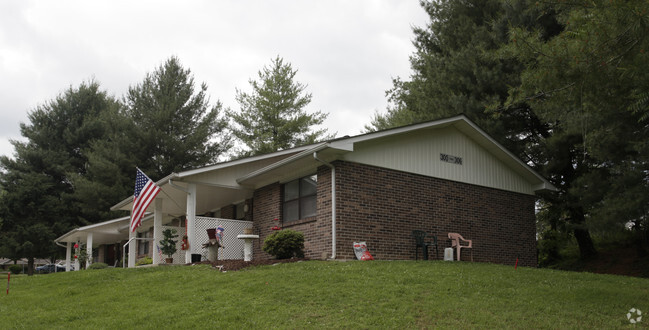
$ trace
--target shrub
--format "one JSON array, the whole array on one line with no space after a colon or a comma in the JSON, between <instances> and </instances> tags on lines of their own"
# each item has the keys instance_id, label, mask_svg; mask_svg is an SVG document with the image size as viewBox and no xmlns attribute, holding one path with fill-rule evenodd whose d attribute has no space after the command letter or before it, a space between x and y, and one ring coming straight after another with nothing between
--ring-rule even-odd
<instances>
[{"instance_id":1,"label":"shrub","mask_svg":"<svg viewBox=\"0 0 649 330\"><path fill-rule=\"evenodd\" d=\"M99 262L95 263L93 263L86 269L104 269L108 267L109 266L105 263Z\"/></svg>"},{"instance_id":2,"label":"shrub","mask_svg":"<svg viewBox=\"0 0 649 330\"><path fill-rule=\"evenodd\" d=\"M9 269L12 274L18 274L22 273L23 267L20 265L15 264L10 266Z\"/></svg>"},{"instance_id":3,"label":"shrub","mask_svg":"<svg viewBox=\"0 0 649 330\"><path fill-rule=\"evenodd\" d=\"M303 250L304 248L304 237L303 233L292 230L284 230L278 231L268 236L264 241L262 250L279 259L287 259L292 257L296 257L300 258L304 256Z\"/></svg>"},{"instance_id":4,"label":"shrub","mask_svg":"<svg viewBox=\"0 0 649 330\"><path fill-rule=\"evenodd\" d=\"M178 237L175 229L166 229L162 232L163 236L163 240L159 241L162 254L166 255L168 258L172 258L174 253L176 253L177 249L176 245L177 241L173 239Z\"/></svg>"},{"instance_id":5,"label":"shrub","mask_svg":"<svg viewBox=\"0 0 649 330\"><path fill-rule=\"evenodd\" d=\"M138 266L145 265L154 263L153 262L153 259L150 257L145 257L138 260L137 259L136 266Z\"/></svg>"}]
</instances>

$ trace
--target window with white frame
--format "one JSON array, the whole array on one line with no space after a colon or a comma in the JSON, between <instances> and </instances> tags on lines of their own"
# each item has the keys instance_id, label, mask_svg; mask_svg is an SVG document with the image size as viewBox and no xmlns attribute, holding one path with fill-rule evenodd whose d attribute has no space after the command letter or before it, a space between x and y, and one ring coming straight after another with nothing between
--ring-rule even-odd
<instances>
[{"instance_id":1,"label":"window with white frame","mask_svg":"<svg viewBox=\"0 0 649 330\"><path fill-rule=\"evenodd\" d=\"M285 183L282 188L283 194L283 222L288 223L314 216L316 215L317 211L316 203L317 199L317 176L315 174Z\"/></svg>"}]
</instances>

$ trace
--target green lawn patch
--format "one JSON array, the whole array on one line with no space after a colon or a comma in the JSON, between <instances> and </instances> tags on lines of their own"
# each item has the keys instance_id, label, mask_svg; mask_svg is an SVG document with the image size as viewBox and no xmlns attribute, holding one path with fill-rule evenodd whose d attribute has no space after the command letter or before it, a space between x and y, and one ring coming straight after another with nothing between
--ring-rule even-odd
<instances>
[{"instance_id":1,"label":"green lawn patch","mask_svg":"<svg viewBox=\"0 0 649 330\"><path fill-rule=\"evenodd\" d=\"M236 272L221 273L205 265L124 269L106 269L32 276L12 276L10 294L0 297L0 321L3 328L33 328L45 326L49 328L267 328L430 328L437 327L460 328L618 328L631 326L625 315L630 309L637 308L649 314L649 279L529 268L474 263L393 261L351 262L310 261L251 268ZM649 327L649 318L634 327Z\"/></svg>"}]
</instances>

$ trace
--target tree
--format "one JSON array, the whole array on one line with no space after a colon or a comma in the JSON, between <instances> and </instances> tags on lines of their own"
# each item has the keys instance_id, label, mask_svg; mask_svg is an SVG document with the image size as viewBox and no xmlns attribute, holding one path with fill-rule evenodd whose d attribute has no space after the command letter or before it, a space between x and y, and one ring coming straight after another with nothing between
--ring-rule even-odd
<instances>
[{"instance_id":1,"label":"tree","mask_svg":"<svg viewBox=\"0 0 649 330\"><path fill-rule=\"evenodd\" d=\"M106 138L94 141L86 153L87 158L86 173L82 175L72 175L71 179L75 188L74 195L81 205L78 216L88 222L95 223L104 220L128 215L127 211L110 211L110 207L133 193L134 170L142 156L139 152L138 144L133 142L137 138L135 125L124 113L122 107L115 107L101 114L107 124L107 134Z\"/></svg>"},{"instance_id":2,"label":"tree","mask_svg":"<svg viewBox=\"0 0 649 330\"><path fill-rule=\"evenodd\" d=\"M84 217L100 220L112 218L126 214L122 212L113 212L108 209L125 197L133 194L135 168L139 167L154 180L160 179L174 172L189 168L203 166L217 161L231 146L230 138L226 133L227 121L220 116L222 106L218 101L212 107L207 96L207 86L202 83L198 91L194 88L194 79L189 69L184 69L178 58L172 57L153 72L148 74L140 84L130 87L121 107L115 111L108 112L104 115L109 118L108 138L93 142L88 155L87 175L75 177L76 196L85 204Z\"/></svg>"},{"instance_id":3,"label":"tree","mask_svg":"<svg viewBox=\"0 0 649 330\"><path fill-rule=\"evenodd\" d=\"M189 69L184 69L177 57L171 57L154 72L147 74L143 82L130 88L124 100L125 106L124 113L132 122L134 131L129 143L130 149L136 155L137 165L153 179L159 179L173 172L206 165L217 161L231 146L229 137L226 133L227 121L220 116L223 107L220 102L210 106L206 83L201 85L197 92L194 86L194 79ZM135 169L131 169L130 178Z\"/></svg>"},{"instance_id":4,"label":"tree","mask_svg":"<svg viewBox=\"0 0 649 330\"><path fill-rule=\"evenodd\" d=\"M521 76L528 63L514 56L502 56L502 50L508 44L511 27L517 27L522 31L533 31L540 43L549 40L563 31L563 25L556 20L556 11L550 9L542 11L529 1L447 1L421 2L431 18L431 23L425 28L415 28L415 46L417 50L411 57L412 76L410 81L394 80L394 88L387 92L392 105L385 114L377 114L367 129L371 130L448 117L461 113L465 114L513 153L540 172L546 174L561 191L557 194L543 194L545 204L559 209L548 214L560 215L572 225L564 227L574 233L578 240L583 256L593 255L595 250L587 228L582 225L586 218L584 209L579 206L577 195L569 193L573 183L583 170L568 143L574 138L571 134L563 135L560 127L535 112L525 98L513 99L509 97L510 89L521 84Z\"/></svg>"},{"instance_id":5,"label":"tree","mask_svg":"<svg viewBox=\"0 0 649 330\"><path fill-rule=\"evenodd\" d=\"M319 111L308 113L304 109L311 101L312 95L305 92L306 86L294 80L297 70L293 69L291 65L278 56L274 59L269 67L265 67L258 72L259 80L248 80L253 90L250 94L237 89L236 98L241 108L241 112L227 111L236 125L232 129L233 134L246 146L247 150L240 152L240 156L263 154L294 147L300 145L313 143L323 138L327 138L325 129L313 130L311 126L320 125L328 116Z\"/></svg>"},{"instance_id":6,"label":"tree","mask_svg":"<svg viewBox=\"0 0 649 330\"><path fill-rule=\"evenodd\" d=\"M512 30L509 45L503 48L503 53L509 53L524 64L526 68L521 75L521 85L511 88L508 104L524 101L531 105L535 113L544 120L554 125L552 142L562 154L563 162L553 161L549 165L559 167L548 171L562 188L562 197L551 204L564 204L567 211L564 215L576 229L575 233L582 255L595 252L581 242L590 237L578 237L578 231L590 228L612 230L620 230L631 223L638 232L638 236L647 240L649 203L649 150L647 146L649 131L646 120L649 109L647 99L649 88L648 57L646 52L649 48L649 3L643 0L621 1L556 2L544 4L540 9L557 12L565 30L549 40L541 40L535 32L519 28ZM640 238L637 251L644 253Z\"/></svg>"},{"instance_id":7,"label":"tree","mask_svg":"<svg viewBox=\"0 0 649 330\"><path fill-rule=\"evenodd\" d=\"M519 104L515 111L494 111L507 100L509 86L518 85L523 67L516 59L504 59L493 56L494 52L508 41L507 34L511 24L538 27L544 37L556 34L560 28L550 15L539 15L529 12L524 2L505 2L498 0L474 0L464 1L444 0L440 1L421 1L421 5L430 17L430 22L425 28L417 27L413 29L415 52L410 58L412 73L410 80L395 79L393 88L386 93L391 103L386 113L377 113L366 130L371 131L464 114L479 125L499 142L527 162L541 163L536 147L541 139L548 134L548 127L523 103Z\"/></svg>"},{"instance_id":8,"label":"tree","mask_svg":"<svg viewBox=\"0 0 649 330\"><path fill-rule=\"evenodd\" d=\"M0 175L0 185L5 191L0 202L0 216L3 220L0 232L0 245L14 257L27 257L29 261L29 271L32 275L34 258L52 256L55 252L54 239L74 227L88 224L78 217L79 205L73 194L75 190L70 178L75 175L85 175L86 153L93 141L103 139L106 132L106 123L102 121L101 114L116 105L115 100L99 89L99 84L95 82L83 83L76 89L71 87L53 100L38 107L29 113L30 124L21 124L21 134L27 141L11 141L15 148L14 159L2 155L0 162L3 171Z\"/></svg>"}]
</instances>

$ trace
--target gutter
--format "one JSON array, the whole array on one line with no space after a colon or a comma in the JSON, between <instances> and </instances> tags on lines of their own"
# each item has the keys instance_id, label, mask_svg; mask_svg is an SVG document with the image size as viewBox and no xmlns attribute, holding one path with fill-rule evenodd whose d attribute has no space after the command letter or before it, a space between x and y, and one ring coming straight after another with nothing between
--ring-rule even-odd
<instances>
[{"instance_id":1,"label":"gutter","mask_svg":"<svg viewBox=\"0 0 649 330\"><path fill-rule=\"evenodd\" d=\"M172 179L168 179L168 184L173 187L184 192L188 194L190 194L189 190L188 189L181 186L177 185L173 183Z\"/></svg>"},{"instance_id":2,"label":"gutter","mask_svg":"<svg viewBox=\"0 0 649 330\"><path fill-rule=\"evenodd\" d=\"M332 189L331 193L332 203L331 201L332 209L332 248L331 259L336 260L336 188L335 184L336 174L335 167L331 164L322 160L317 157L317 151L313 151L313 158L323 164L331 168L331 189Z\"/></svg>"}]
</instances>

